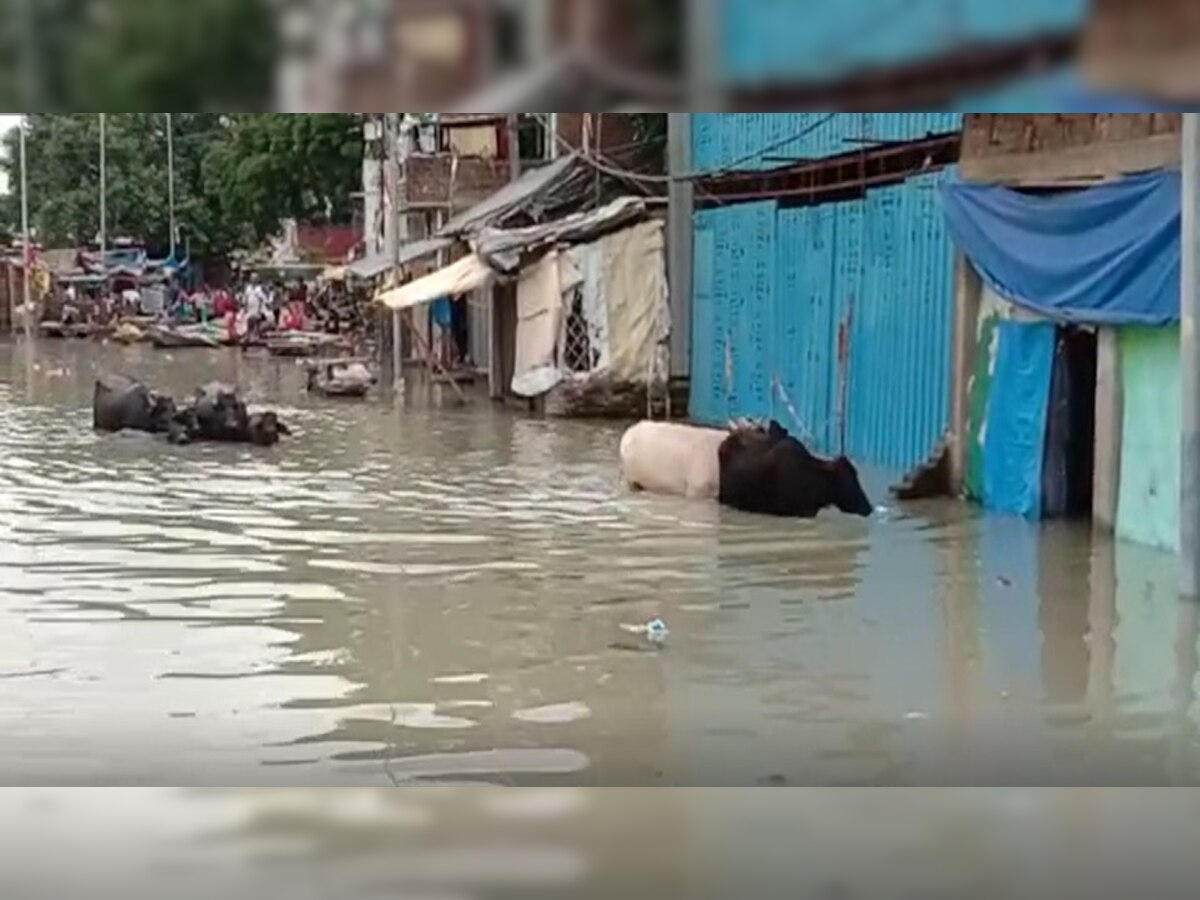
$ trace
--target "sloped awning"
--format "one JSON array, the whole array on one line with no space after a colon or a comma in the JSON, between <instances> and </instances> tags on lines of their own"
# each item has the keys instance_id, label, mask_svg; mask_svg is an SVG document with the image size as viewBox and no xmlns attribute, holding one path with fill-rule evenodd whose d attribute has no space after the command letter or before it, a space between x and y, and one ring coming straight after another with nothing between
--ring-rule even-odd
<instances>
[{"instance_id":1,"label":"sloped awning","mask_svg":"<svg viewBox=\"0 0 1200 900\"><path fill-rule=\"evenodd\" d=\"M366 280L374 278L385 273L390 269L392 264L390 258L381 254L362 258L353 262L346 267L347 273L353 277Z\"/></svg>"},{"instance_id":2,"label":"sloped awning","mask_svg":"<svg viewBox=\"0 0 1200 900\"><path fill-rule=\"evenodd\" d=\"M379 294L376 300L392 310L406 309L446 297L451 297L470 292L486 284L495 274L477 255L471 254L448 266L410 283Z\"/></svg>"},{"instance_id":3,"label":"sloped awning","mask_svg":"<svg viewBox=\"0 0 1200 900\"><path fill-rule=\"evenodd\" d=\"M572 177L582 164L578 154L571 154L549 164L529 171L471 208L453 217L439 230L438 235L444 237L460 236L494 224L540 197L553 191Z\"/></svg>"},{"instance_id":4,"label":"sloped awning","mask_svg":"<svg viewBox=\"0 0 1200 900\"><path fill-rule=\"evenodd\" d=\"M599 209L575 214L543 224L521 229L483 229L474 241L476 253L492 268L504 274L513 274L529 261L538 257L546 250L556 245L588 243L603 236L643 221L647 215L647 206L643 198L623 197Z\"/></svg>"}]
</instances>

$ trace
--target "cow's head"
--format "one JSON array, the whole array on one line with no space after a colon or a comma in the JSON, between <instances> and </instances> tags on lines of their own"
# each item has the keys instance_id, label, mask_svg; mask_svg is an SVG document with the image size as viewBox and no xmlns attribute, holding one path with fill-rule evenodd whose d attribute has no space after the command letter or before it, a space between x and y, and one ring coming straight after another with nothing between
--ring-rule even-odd
<instances>
[{"instance_id":1,"label":"cow's head","mask_svg":"<svg viewBox=\"0 0 1200 900\"><path fill-rule=\"evenodd\" d=\"M857 470L848 458L843 456L831 461L830 468L833 480L833 493L834 505L845 514L870 517L875 511L861 484Z\"/></svg>"}]
</instances>

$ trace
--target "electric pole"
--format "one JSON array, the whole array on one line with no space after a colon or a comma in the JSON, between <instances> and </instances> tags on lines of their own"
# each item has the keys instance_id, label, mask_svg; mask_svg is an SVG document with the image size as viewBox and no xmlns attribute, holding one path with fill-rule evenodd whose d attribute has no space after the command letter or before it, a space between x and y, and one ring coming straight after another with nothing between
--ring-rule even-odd
<instances>
[{"instance_id":1,"label":"electric pole","mask_svg":"<svg viewBox=\"0 0 1200 900\"><path fill-rule=\"evenodd\" d=\"M173 132L173 114L166 113L168 164L168 182L170 259L175 263L176 251L177 233L175 213L175 188L174 165Z\"/></svg>"},{"instance_id":2,"label":"electric pole","mask_svg":"<svg viewBox=\"0 0 1200 900\"><path fill-rule=\"evenodd\" d=\"M402 237L399 218L400 164L398 156L398 142L397 115L393 113L384 113L385 162L384 197L385 221L385 241L393 275L398 273ZM392 350L393 386L398 391L403 388L402 328L401 310L392 310Z\"/></svg>"},{"instance_id":3,"label":"electric pole","mask_svg":"<svg viewBox=\"0 0 1200 900\"><path fill-rule=\"evenodd\" d=\"M26 135L26 124L23 118L19 126L19 148L21 183L21 208L23 243L23 300L25 337L27 341L32 335L33 312L31 302L31 286L30 269L32 261L32 254L29 223L28 187L27 168Z\"/></svg>"},{"instance_id":4,"label":"electric pole","mask_svg":"<svg viewBox=\"0 0 1200 900\"><path fill-rule=\"evenodd\" d=\"M107 262L107 186L106 163L106 114L100 113L99 117L100 163L100 196L99 200L100 212L100 224L99 237L101 265L104 273L106 290L108 273Z\"/></svg>"}]
</instances>

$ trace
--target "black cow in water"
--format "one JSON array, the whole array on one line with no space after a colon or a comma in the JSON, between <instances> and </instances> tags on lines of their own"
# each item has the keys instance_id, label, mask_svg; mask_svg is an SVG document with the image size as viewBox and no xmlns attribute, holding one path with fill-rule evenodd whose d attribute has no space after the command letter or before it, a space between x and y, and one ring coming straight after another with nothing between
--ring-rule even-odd
<instances>
[{"instance_id":1,"label":"black cow in water","mask_svg":"<svg viewBox=\"0 0 1200 900\"><path fill-rule=\"evenodd\" d=\"M831 506L851 515L869 517L874 510L862 487L855 466L845 457L829 460L818 458L773 420L764 428L735 428L718 450L720 473L719 501L724 505L746 512L783 517L812 518L824 509Z\"/></svg>"},{"instance_id":2,"label":"black cow in water","mask_svg":"<svg viewBox=\"0 0 1200 900\"><path fill-rule=\"evenodd\" d=\"M93 408L94 428L99 431L116 432L127 430L157 434L166 433L178 412L172 398L158 395L143 384L125 376L112 375L98 378L94 386Z\"/></svg>"}]
</instances>

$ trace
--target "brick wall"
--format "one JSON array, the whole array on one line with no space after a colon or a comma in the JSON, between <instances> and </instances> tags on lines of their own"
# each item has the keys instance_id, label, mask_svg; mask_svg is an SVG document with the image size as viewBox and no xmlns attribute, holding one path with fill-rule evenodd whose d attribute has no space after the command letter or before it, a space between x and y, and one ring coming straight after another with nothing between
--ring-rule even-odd
<instances>
[{"instance_id":1,"label":"brick wall","mask_svg":"<svg viewBox=\"0 0 1200 900\"><path fill-rule=\"evenodd\" d=\"M442 154L434 156L414 156L405 163L406 198L410 207L453 207L454 211L464 210L488 197L510 180L509 164L505 160L478 158L459 158L454 181L451 185L452 157Z\"/></svg>"},{"instance_id":2,"label":"brick wall","mask_svg":"<svg viewBox=\"0 0 1200 900\"><path fill-rule=\"evenodd\" d=\"M1120 174L1179 164L1182 119L1178 113L996 114L974 113L965 117L961 167L965 177L977 180L1029 184L1113 177Z\"/></svg>"}]
</instances>

